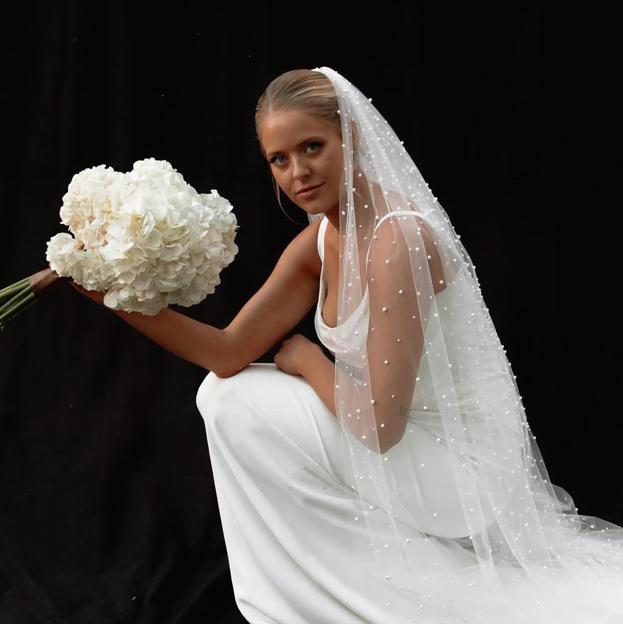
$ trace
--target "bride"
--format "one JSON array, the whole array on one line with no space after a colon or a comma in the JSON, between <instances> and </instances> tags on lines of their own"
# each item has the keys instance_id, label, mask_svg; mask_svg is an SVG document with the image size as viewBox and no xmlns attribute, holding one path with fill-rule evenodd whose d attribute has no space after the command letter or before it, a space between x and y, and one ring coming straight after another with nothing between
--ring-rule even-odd
<instances>
[{"instance_id":1,"label":"bride","mask_svg":"<svg viewBox=\"0 0 623 624\"><path fill-rule=\"evenodd\" d=\"M281 190L308 215L309 225L288 244L271 275L223 331L165 308L156 318L114 311L126 321L175 354L210 370L197 392L196 404L204 420L236 603L243 616L252 624L561 623L593 624L623 622L623 528L597 517L579 515L569 494L551 481L526 417L516 381L485 304L473 264L444 211L395 133L370 99L334 69L323 67L288 71L273 80L257 102L256 135L280 199ZM316 335L335 359L328 358L319 345L297 334L283 340L314 306ZM254 361L276 344L280 345L272 364Z\"/></svg>"}]
</instances>

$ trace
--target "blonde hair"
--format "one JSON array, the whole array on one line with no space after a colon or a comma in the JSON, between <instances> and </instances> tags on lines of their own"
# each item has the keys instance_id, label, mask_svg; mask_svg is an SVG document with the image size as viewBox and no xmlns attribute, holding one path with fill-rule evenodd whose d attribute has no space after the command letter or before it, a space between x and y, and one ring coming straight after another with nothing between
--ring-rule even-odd
<instances>
[{"instance_id":1,"label":"blonde hair","mask_svg":"<svg viewBox=\"0 0 623 624\"><path fill-rule=\"evenodd\" d=\"M271 81L257 102L255 114L255 130L262 154L266 156L260 137L260 130L262 122L268 114L285 109L295 109L302 110L334 126L337 134L341 137L341 126L336 92L329 78L323 73L306 69L295 69L283 73Z\"/></svg>"}]
</instances>

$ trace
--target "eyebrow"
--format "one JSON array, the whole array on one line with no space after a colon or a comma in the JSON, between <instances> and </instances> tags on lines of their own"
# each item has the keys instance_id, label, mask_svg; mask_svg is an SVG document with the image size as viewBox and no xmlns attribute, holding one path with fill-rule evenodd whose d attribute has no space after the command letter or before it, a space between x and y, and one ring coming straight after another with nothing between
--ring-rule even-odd
<instances>
[{"instance_id":1,"label":"eyebrow","mask_svg":"<svg viewBox=\"0 0 623 624\"><path fill-rule=\"evenodd\" d=\"M299 142L295 147L298 147L305 143L309 142L313 140L322 140L322 138L318 136L310 136ZM281 152L283 150L275 150L277 151L268 152L266 157L270 159L273 156Z\"/></svg>"}]
</instances>

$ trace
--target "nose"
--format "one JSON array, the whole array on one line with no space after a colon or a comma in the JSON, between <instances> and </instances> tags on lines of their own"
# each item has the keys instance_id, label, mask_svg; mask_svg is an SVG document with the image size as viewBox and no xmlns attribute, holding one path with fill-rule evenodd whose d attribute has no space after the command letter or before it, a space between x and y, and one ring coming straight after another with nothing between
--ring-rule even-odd
<instances>
[{"instance_id":1,"label":"nose","mask_svg":"<svg viewBox=\"0 0 623 624\"><path fill-rule=\"evenodd\" d=\"M292 162L293 164L292 178L295 180L308 176L310 172L310 168L305 158L301 157L302 158L293 158Z\"/></svg>"}]
</instances>

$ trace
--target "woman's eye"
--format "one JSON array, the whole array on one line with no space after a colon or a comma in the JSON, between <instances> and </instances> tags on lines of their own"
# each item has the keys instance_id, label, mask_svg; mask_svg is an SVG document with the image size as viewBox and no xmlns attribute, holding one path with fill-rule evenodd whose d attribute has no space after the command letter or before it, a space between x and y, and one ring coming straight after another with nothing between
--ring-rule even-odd
<instances>
[{"instance_id":1,"label":"woman's eye","mask_svg":"<svg viewBox=\"0 0 623 624\"><path fill-rule=\"evenodd\" d=\"M313 141L306 144L306 148L313 145L320 146L322 145L322 143L315 141ZM275 156L269 161L271 164L274 163L277 158L281 158L280 157L278 154L277 156Z\"/></svg>"}]
</instances>

